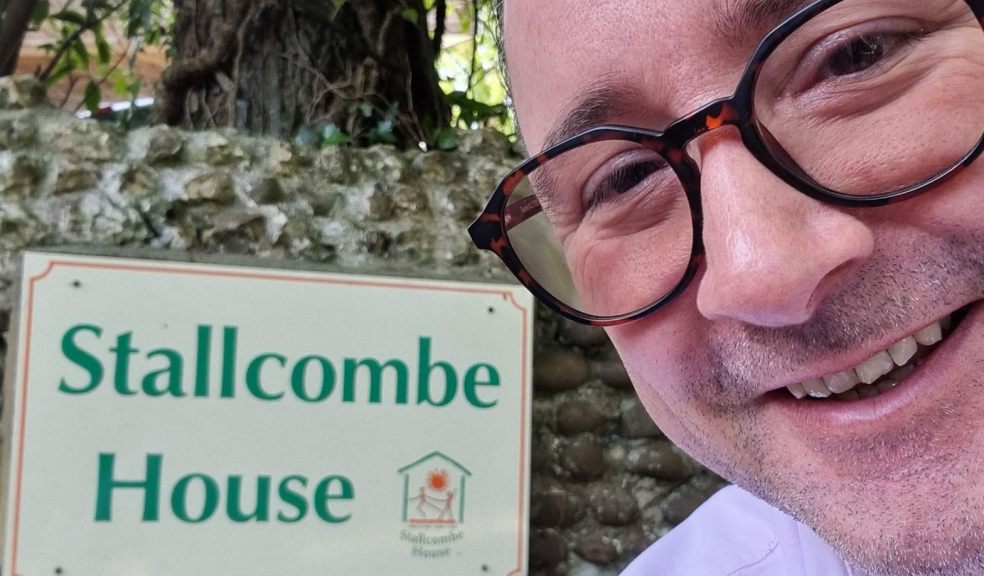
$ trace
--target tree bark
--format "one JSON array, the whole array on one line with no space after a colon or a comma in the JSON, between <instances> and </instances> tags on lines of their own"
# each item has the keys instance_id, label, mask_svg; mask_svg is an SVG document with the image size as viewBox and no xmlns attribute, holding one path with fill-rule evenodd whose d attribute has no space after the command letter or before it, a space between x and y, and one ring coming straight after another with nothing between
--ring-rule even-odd
<instances>
[{"instance_id":1,"label":"tree bark","mask_svg":"<svg viewBox=\"0 0 984 576\"><path fill-rule=\"evenodd\" d=\"M448 117L434 67L435 56L427 30L422 0L348 0L337 9L330 0L175 0L174 58L161 80L159 115L164 122L196 128L231 127L288 138L303 127L332 123L353 137L366 136L381 120L392 119L394 134L401 144L410 145L426 138L433 129L445 125Z\"/></svg>"},{"instance_id":2,"label":"tree bark","mask_svg":"<svg viewBox=\"0 0 984 576\"><path fill-rule=\"evenodd\" d=\"M4 1L0 4L0 15L2 15L2 23L0 23L0 76L8 76L14 72L25 33L38 0L21 0L11 3Z\"/></svg>"}]
</instances>

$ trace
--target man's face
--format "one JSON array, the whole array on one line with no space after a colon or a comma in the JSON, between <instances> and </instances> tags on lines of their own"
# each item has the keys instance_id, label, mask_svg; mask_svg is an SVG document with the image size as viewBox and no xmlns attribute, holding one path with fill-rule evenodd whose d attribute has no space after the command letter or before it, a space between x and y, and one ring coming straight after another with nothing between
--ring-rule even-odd
<instances>
[{"instance_id":1,"label":"man's face","mask_svg":"<svg viewBox=\"0 0 984 576\"><path fill-rule=\"evenodd\" d=\"M708 466L807 523L851 561L874 572L926 574L945 573L963 564L966 574L984 572L984 312L978 302L984 295L984 159L923 196L882 208L846 209L819 202L789 187L755 160L742 144L737 131L726 127L700 138L687 149L700 167L704 222L705 263L686 293L651 317L608 330L648 410L667 435ZM741 30L749 3L767 11L775 2L635 0L506 0L505 45L519 123L529 150L539 150L575 100L602 85L608 92L634 95L630 106L613 104L600 121L657 129L710 101L730 95L762 31ZM878 397L860 400L796 399L784 387L851 369L899 340L957 312L954 328L909 377Z\"/></svg>"}]
</instances>

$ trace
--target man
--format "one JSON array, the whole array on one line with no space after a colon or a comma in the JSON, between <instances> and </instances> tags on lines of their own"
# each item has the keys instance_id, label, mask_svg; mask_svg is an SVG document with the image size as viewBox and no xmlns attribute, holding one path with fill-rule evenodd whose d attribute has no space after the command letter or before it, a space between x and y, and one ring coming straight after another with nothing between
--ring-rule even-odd
<instances>
[{"instance_id":1,"label":"man","mask_svg":"<svg viewBox=\"0 0 984 576\"><path fill-rule=\"evenodd\" d=\"M471 233L479 245L495 250L527 286L557 311L606 328L652 417L672 440L740 488L727 488L629 567L627 574L835 574L984 575L984 230L984 162L977 161L984 129L984 2L973 0L693 0L504 0L504 46L518 122L528 150L544 150L505 179Z\"/></svg>"}]
</instances>

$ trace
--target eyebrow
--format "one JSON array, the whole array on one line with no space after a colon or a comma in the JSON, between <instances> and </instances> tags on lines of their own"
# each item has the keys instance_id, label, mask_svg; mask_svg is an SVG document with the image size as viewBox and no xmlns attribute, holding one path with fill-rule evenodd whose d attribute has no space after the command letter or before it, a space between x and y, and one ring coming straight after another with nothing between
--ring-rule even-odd
<instances>
[{"instance_id":1,"label":"eyebrow","mask_svg":"<svg viewBox=\"0 0 984 576\"><path fill-rule=\"evenodd\" d=\"M638 90L620 83L613 73L592 81L585 90L568 105L560 120L549 130L542 149L546 150L577 134L638 109L642 96ZM768 31L776 27L799 9L816 0L726 0L724 4L715 6L713 15L714 28L730 45L739 45L751 36L757 41Z\"/></svg>"},{"instance_id":2,"label":"eyebrow","mask_svg":"<svg viewBox=\"0 0 984 576\"><path fill-rule=\"evenodd\" d=\"M816 0L726 0L723 4L714 5L713 14L715 31L732 46L739 46L749 41L757 42L767 33L782 23L800 9L814 2Z\"/></svg>"},{"instance_id":3,"label":"eyebrow","mask_svg":"<svg viewBox=\"0 0 984 576\"><path fill-rule=\"evenodd\" d=\"M547 149L581 132L626 114L631 110L638 108L642 95L635 89L619 82L613 75L606 75L593 81L566 109L559 122L548 132L543 149Z\"/></svg>"}]
</instances>

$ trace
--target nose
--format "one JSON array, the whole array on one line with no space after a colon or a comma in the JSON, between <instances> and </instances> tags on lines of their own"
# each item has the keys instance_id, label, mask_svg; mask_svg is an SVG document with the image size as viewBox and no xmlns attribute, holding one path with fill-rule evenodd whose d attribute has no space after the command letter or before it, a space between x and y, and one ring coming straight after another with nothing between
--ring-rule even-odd
<instances>
[{"instance_id":1,"label":"nose","mask_svg":"<svg viewBox=\"0 0 984 576\"><path fill-rule=\"evenodd\" d=\"M732 319L755 325L774 327L801 324L810 318L818 306L874 250L874 237L870 228L850 213L802 194L778 178L754 158L741 142L736 130L726 128L702 137L691 144L692 155L699 157L704 221L705 270L698 285L697 306L702 315L711 320Z\"/></svg>"}]
</instances>

